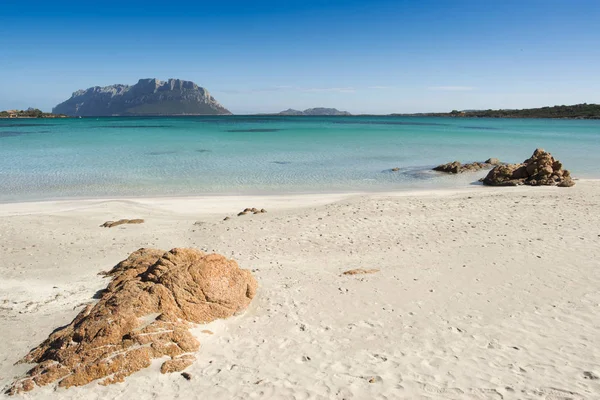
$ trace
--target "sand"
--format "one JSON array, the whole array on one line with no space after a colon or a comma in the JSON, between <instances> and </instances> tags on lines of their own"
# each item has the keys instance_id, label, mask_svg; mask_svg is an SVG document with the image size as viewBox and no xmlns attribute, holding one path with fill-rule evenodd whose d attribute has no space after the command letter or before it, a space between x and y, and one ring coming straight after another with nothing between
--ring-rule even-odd
<instances>
[{"instance_id":1,"label":"sand","mask_svg":"<svg viewBox=\"0 0 600 400\"><path fill-rule=\"evenodd\" d=\"M71 389L38 388L21 398L101 399L203 398L352 399L599 399L600 391L600 181L579 181L574 188L476 188L409 193L182 198L64 201L0 205L0 386L5 387L29 366L13 364L57 328L68 323L108 282L97 273L109 269L139 247L193 247L235 258L242 268L251 269L260 284L257 296L244 314L193 329L202 344L195 363L186 369L190 381L178 374L160 375L160 359L120 384L104 387L95 383ZM106 220L144 218L144 224L99 228ZM246 207L266 208L267 214L235 216ZM343 275L344 271L360 268L380 270L372 274Z\"/></svg>"}]
</instances>

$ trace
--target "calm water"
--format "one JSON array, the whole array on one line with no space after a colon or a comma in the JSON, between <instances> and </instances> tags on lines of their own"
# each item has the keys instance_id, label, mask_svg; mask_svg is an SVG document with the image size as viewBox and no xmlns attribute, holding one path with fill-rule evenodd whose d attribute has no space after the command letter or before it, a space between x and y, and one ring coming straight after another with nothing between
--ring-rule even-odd
<instances>
[{"instance_id":1,"label":"calm water","mask_svg":"<svg viewBox=\"0 0 600 400\"><path fill-rule=\"evenodd\" d=\"M55 120L0 120L0 202L81 197L192 195L227 193L280 193L396 190L467 185L486 173L458 177L441 175L428 171L432 166L453 160L472 161L495 157L508 162L519 162L530 156L537 146L552 152L577 177L600 178L600 121L572 120L459 119L445 118L380 117L232 117L116 118ZM388 172L393 167L401 167L401 172Z\"/></svg>"}]
</instances>

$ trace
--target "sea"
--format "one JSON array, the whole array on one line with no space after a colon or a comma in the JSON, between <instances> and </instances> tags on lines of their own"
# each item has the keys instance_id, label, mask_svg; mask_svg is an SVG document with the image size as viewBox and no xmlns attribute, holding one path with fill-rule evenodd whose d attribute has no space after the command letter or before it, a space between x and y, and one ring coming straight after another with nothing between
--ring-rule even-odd
<instances>
[{"instance_id":1,"label":"sea","mask_svg":"<svg viewBox=\"0 0 600 400\"><path fill-rule=\"evenodd\" d=\"M456 160L463 162L482 161L492 157L511 163L524 161L537 148L543 148L559 159L575 178L600 178L600 120L506 119L371 116L329 117L257 116L192 116L186 117L127 117L60 119L0 119L0 203L61 199L264 194L329 193L419 190L466 187L481 184L477 180L485 175L485 171L454 176L430 171L436 165Z\"/></svg>"}]
</instances>

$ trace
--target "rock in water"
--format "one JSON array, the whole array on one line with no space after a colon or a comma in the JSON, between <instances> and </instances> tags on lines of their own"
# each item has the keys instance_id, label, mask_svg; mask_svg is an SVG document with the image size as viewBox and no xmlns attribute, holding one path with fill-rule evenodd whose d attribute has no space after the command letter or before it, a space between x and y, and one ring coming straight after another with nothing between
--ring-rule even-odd
<instances>
[{"instance_id":1,"label":"rock in water","mask_svg":"<svg viewBox=\"0 0 600 400\"><path fill-rule=\"evenodd\" d=\"M501 163L498 159L494 158L490 158L484 162L476 162L464 164L458 161L451 162L446 164L443 164L433 168L434 171L443 172L453 174L468 172L474 172L482 169L491 168L496 165L500 165Z\"/></svg>"},{"instance_id":2,"label":"rock in water","mask_svg":"<svg viewBox=\"0 0 600 400\"><path fill-rule=\"evenodd\" d=\"M564 170L561 162L553 158L551 154L541 149L536 149L531 157L520 164L499 165L490 171L483 181L484 185L497 186L508 186L527 185L536 186L545 185L567 187L573 186L576 183L572 180L569 170Z\"/></svg>"},{"instance_id":3,"label":"rock in water","mask_svg":"<svg viewBox=\"0 0 600 400\"><path fill-rule=\"evenodd\" d=\"M433 168L433 170L440 172L450 173L454 173L454 174L462 172L462 163L458 161L454 161L454 162L443 164Z\"/></svg>"},{"instance_id":4,"label":"rock in water","mask_svg":"<svg viewBox=\"0 0 600 400\"><path fill-rule=\"evenodd\" d=\"M137 84L131 86L119 84L103 87L95 87L74 92L71 98L53 108L53 113L65 114L71 116L119 116L154 115L214 115L231 113L215 100L207 90L190 81L175 79L170 79L166 82L155 79L140 79Z\"/></svg>"},{"instance_id":5,"label":"rock in water","mask_svg":"<svg viewBox=\"0 0 600 400\"><path fill-rule=\"evenodd\" d=\"M14 382L6 393L12 394L32 390L36 385L43 386L57 381L60 387L80 386L101 378L101 385L122 382L126 376L149 366L151 359L168 356L161 369L162 373L180 371L190 365L194 359L193 353L199 349L199 343L189 331L191 323L205 323L221 318L226 318L247 307L255 294L257 283L249 271L240 269L236 262L217 254L206 254L195 249L176 249L166 252L155 249L139 249L104 275L113 278L98 303L86 307L68 326L58 329L19 362L38 364L27 372L27 376Z\"/></svg>"}]
</instances>

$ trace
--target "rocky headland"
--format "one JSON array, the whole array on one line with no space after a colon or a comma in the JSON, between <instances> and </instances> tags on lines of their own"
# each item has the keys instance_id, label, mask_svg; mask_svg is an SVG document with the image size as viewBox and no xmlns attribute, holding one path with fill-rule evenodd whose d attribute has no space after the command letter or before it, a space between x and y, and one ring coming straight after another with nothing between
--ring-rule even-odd
<instances>
[{"instance_id":1,"label":"rocky headland","mask_svg":"<svg viewBox=\"0 0 600 400\"><path fill-rule=\"evenodd\" d=\"M140 79L137 84L131 86L119 84L103 87L94 87L74 92L71 98L53 108L53 112L73 116L95 117L100 116L147 116L192 115L228 115L232 113L225 108L205 89L192 82L178 79L170 79L166 81L161 81L157 79Z\"/></svg>"}]
</instances>

